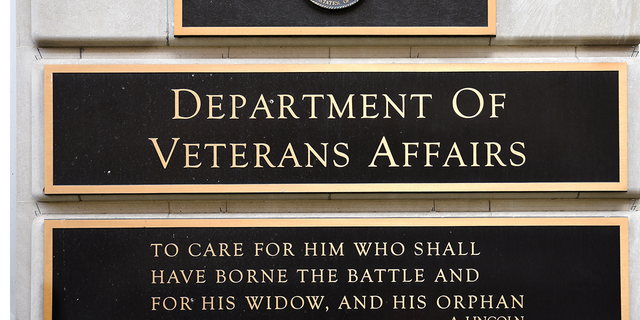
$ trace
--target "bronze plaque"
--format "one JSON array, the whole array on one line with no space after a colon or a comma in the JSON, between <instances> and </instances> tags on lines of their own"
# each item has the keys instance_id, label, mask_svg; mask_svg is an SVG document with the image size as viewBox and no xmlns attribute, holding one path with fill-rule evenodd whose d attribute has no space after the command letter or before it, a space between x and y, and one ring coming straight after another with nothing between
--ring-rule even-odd
<instances>
[{"instance_id":1,"label":"bronze plaque","mask_svg":"<svg viewBox=\"0 0 640 320\"><path fill-rule=\"evenodd\" d=\"M402 65L124 65L74 65L46 66L46 187L46 194L131 193L368 192L625 191L627 182L626 131L626 64Z\"/></svg>"},{"instance_id":2,"label":"bronze plaque","mask_svg":"<svg viewBox=\"0 0 640 320\"><path fill-rule=\"evenodd\" d=\"M438 219L304 219L82 220L45 220L44 319L262 319L358 320L371 319L521 320L528 319L629 319L628 228L626 218L568 218Z\"/></svg>"},{"instance_id":3,"label":"bronze plaque","mask_svg":"<svg viewBox=\"0 0 640 320\"><path fill-rule=\"evenodd\" d=\"M307 36L326 35L410 36L453 35L466 35L487 36L496 34L496 0L490 0L299 0L239 1L179 0L174 0L174 36L246 36L303 35Z\"/></svg>"}]
</instances>

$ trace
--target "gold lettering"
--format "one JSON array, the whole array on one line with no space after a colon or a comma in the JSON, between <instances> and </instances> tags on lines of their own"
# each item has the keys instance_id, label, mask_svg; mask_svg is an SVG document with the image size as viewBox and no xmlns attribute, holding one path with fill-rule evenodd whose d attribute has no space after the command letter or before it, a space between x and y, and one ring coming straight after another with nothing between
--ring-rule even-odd
<instances>
[{"instance_id":1,"label":"gold lettering","mask_svg":"<svg viewBox=\"0 0 640 320\"><path fill-rule=\"evenodd\" d=\"M496 94L490 93L489 95L491 96L492 100L492 116L491 114L490 118L498 118L498 116L496 114L496 108L499 107L503 109L504 111L504 100L502 103L498 104L496 102L496 96L499 96L503 98L504 99L506 99L506 93Z\"/></svg>"},{"instance_id":2,"label":"gold lettering","mask_svg":"<svg viewBox=\"0 0 640 320\"><path fill-rule=\"evenodd\" d=\"M479 167L479 165L477 161L477 147L479 143L480 142L470 142L470 143L472 146L472 154L473 162L471 166L474 167Z\"/></svg>"},{"instance_id":3,"label":"gold lettering","mask_svg":"<svg viewBox=\"0 0 640 320\"><path fill-rule=\"evenodd\" d=\"M346 143L341 142L334 145L334 153L345 160L345 164L338 164L334 159L333 162L334 166L340 168L347 166L349 163L349 157L346 153L339 151L338 150L338 146L344 146L348 151L348 144Z\"/></svg>"},{"instance_id":4,"label":"gold lettering","mask_svg":"<svg viewBox=\"0 0 640 320\"><path fill-rule=\"evenodd\" d=\"M378 167L375 163L376 160L378 156L386 156L389 160L390 164L389 167L400 167L396 163L390 150L385 136L383 136L375 154L371 162L368 166L369 167ZM383 147L384 148L385 152L380 152L380 151Z\"/></svg>"},{"instance_id":5,"label":"gold lettering","mask_svg":"<svg viewBox=\"0 0 640 320\"><path fill-rule=\"evenodd\" d=\"M284 109L288 110L292 117L296 119L300 119L299 118L294 112L291 108L294 102L294 97L288 94L279 94L278 96L280 99L280 115L277 119L287 119L287 118L284 114ZM284 101L286 97L288 100L289 98L289 104L285 105Z\"/></svg>"},{"instance_id":6,"label":"gold lettering","mask_svg":"<svg viewBox=\"0 0 640 320\"><path fill-rule=\"evenodd\" d=\"M298 161L295 153L291 144L292 143L289 143L286 150L281 159L281 161L278 166L278 167L282 168L283 166L284 168L283 163L285 159L292 159L294 162L294 167L301 167L301 166Z\"/></svg>"},{"instance_id":7,"label":"gold lettering","mask_svg":"<svg viewBox=\"0 0 640 320\"><path fill-rule=\"evenodd\" d=\"M520 157L522 160L521 162L517 164L512 161L514 160L510 160L510 164L513 166L518 167L524 165L526 158L524 154L523 153L516 150L515 149L515 145L518 145L522 147L523 150L525 148L525 144L522 142L515 142L511 144L510 149L511 153L516 156Z\"/></svg>"},{"instance_id":8,"label":"gold lettering","mask_svg":"<svg viewBox=\"0 0 640 320\"><path fill-rule=\"evenodd\" d=\"M232 100L232 114L230 118L231 119L239 119L236 114L236 110L241 108L245 106L246 102L246 98L244 96L240 95L230 95L230 97ZM239 99L243 102L239 105L238 106L237 98L241 98Z\"/></svg>"},{"instance_id":9,"label":"gold lettering","mask_svg":"<svg viewBox=\"0 0 640 320\"><path fill-rule=\"evenodd\" d=\"M213 104L213 97L218 98L221 100L223 99L223 95L206 95L209 99L209 117L206 119L220 119L224 118L225 114L224 113L218 116L213 116L213 108L216 108L220 110L222 109L222 104L214 105Z\"/></svg>"},{"instance_id":10,"label":"gold lettering","mask_svg":"<svg viewBox=\"0 0 640 320\"><path fill-rule=\"evenodd\" d=\"M499 154L501 150L501 147L499 143L495 142L485 142L485 144L487 148L487 162L486 167L493 167L493 165L491 159L492 157L496 159L500 166L504 167L506 166L499 157L498 153ZM498 149L494 152L492 152L492 146L494 146Z\"/></svg>"},{"instance_id":11,"label":"gold lettering","mask_svg":"<svg viewBox=\"0 0 640 320\"><path fill-rule=\"evenodd\" d=\"M268 165L272 168L275 167L271 162L267 156L268 155L270 151L270 147L268 144L264 143L254 143L256 155L256 163L255 168L262 168L261 162L261 158L265 160ZM263 146L266 150L265 154L264 152L262 154L261 149Z\"/></svg>"},{"instance_id":12,"label":"gold lettering","mask_svg":"<svg viewBox=\"0 0 640 320\"><path fill-rule=\"evenodd\" d=\"M409 156L413 156L413 157L417 158L417 151L415 152L409 152L409 147L411 146L418 147L418 142L403 142L405 153L404 151L405 158L405 162L403 166L404 167L411 167L411 165L409 163Z\"/></svg>"},{"instance_id":13,"label":"gold lettering","mask_svg":"<svg viewBox=\"0 0 640 320\"><path fill-rule=\"evenodd\" d=\"M199 95L195 92L189 89L171 89L175 94L175 114L173 118L171 119L190 119L197 115L200 109L201 103L201 101ZM184 92L182 91L186 92L191 93L194 98L195 98L196 104L196 108L194 112L191 116L185 117L179 115L180 107L180 101L179 96L180 92Z\"/></svg>"},{"instance_id":14,"label":"gold lettering","mask_svg":"<svg viewBox=\"0 0 640 320\"><path fill-rule=\"evenodd\" d=\"M440 146L440 142L424 142L424 144L426 148L426 162L424 167L432 167L431 161L431 156L435 156L437 159L439 156L439 150L434 153L431 152L431 145L435 146L439 148Z\"/></svg>"},{"instance_id":15,"label":"gold lettering","mask_svg":"<svg viewBox=\"0 0 640 320\"><path fill-rule=\"evenodd\" d=\"M193 147L197 147L199 150L199 144L190 144L184 143L185 151L185 164L184 168L197 168L201 166L201 162L196 165L191 165L190 162L190 158L194 157L192 158L198 159L198 152L194 153L190 153L190 148Z\"/></svg>"},{"instance_id":16,"label":"gold lettering","mask_svg":"<svg viewBox=\"0 0 640 320\"><path fill-rule=\"evenodd\" d=\"M316 112L316 98L320 98L324 99L324 95L316 94L306 94L302 96L302 98L303 100L307 98L311 98L310 101L311 101L310 108L310 115L309 119L317 119Z\"/></svg>"},{"instance_id":17,"label":"gold lettering","mask_svg":"<svg viewBox=\"0 0 640 320\"><path fill-rule=\"evenodd\" d=\"M264 111L266 115L266 119L274 119L271 115L270 111L266 103L264 96L261 94L250 118L248 119L256 119L255 114L258 110L260 110ZM262 105L262 107L259 106Z\"/></svg>"},{"instance_id":18,"label":"gold lettering","mask_svg":"<svg viewBox=\"0 0 640 320\"><path fill-rule=\"evenodd\" d=\"M342 118L342 116L347 108L348 106L349 114L348 118L355 118L353 115L353 105L352 101L354 94L350 94L345 103L342 110L340 110L336 101L333 95L331 94L327 94L327 95L330 99L330 105L331 103L329 119L336 119L333 115L333 110L335 110L338 115L338 117Z\"/></svg>"},{"instance_id":19,"label":"gold lettering","mask_svg":"<svg viewBox=\"0 0 640 320\"><path fill-rule=\"evenodd\" d=\"M484 104L484 100L481 93L477 90L473 88L467 87L469 88L465 88L461 89L454 95L452 103L455 113L460 117L465 119L469 119L474 118L479 115L482 111ZM458 107L457 98L458 100L458 95L464 91L471 91L477 95L479 103L478 108L478 110L475 114L471 116L467 116L461 113Z\"/></svg>"},{"instance_id":20,"label":"gold lettering","mask_svg":"<svg viewBox=\"0 0 640 320\"><path fill-rule=\"evenodd\" d=\"M449 167L448 160L453 157L458 159L459 163L459 167L466 167L466 166L463 160L457 145L458 144L454 142L452 146L452 147L443 167ZM455 155L453 155L453 154L455 150Z\"/></svg>"},{"instance_id":21,"label":"gold lettering","mask_svg":"<svg viewBox=\"0 0 640 320\"><path fill-rule=\"evenodd\" d=\"M320 143L323 145L324 149L324 157L321 157L309 143L304 143L307 147L307 151L308 156L307 160L308 160L306 167L314 167L311 163L312 158L311 157L312 152L313 154L318 161L325 167L327 166L327 147L328 143Z\"/></svg>"},{"instance_id":22,"label":"gold lettering","mask_svg":"<svg viewBox=\"0 0 640 320\"><path fill-rule=\"evenodd\" d=\"M382 94L385 98L386 104L386 114L383 118L391 118L389 115L389 106L391 105L402 118L405 118L405 98L406 94L399 94L399 95L402 99L402 106L401 110L387 94Z\"/></svg>"},{"instance_id":23,"label":"gold lettering","mask_svg":"<svg viewBox=\"0 0 640 320\"><path fill-rule=\"evenodd\" d=\"M176 145L180 138L172 138L174 142L170 152L167 158L164 157L158 145L157 140L159 138L149 138L152 142L164 169L166 169L167 166L170 160Z\"/></svg>"},{"instance_id":24,"label":"gold lettering","mask_svg":"<svg viewBox=\"0 0 640 320\"><path fill-rule=\"evenodd\" d=\"M207 147L212 147L213 164L212 164L211 168L219 168L218 163L218 147L224 147L226 150L226 144L219 144L216 143L212 144L205 144L204 146L205 150Z\"/></svg>"},{"instance_id":25,"label":"gold lettering","mask_svg":"<svg viewBox=\"0 0 640 320\"><path fill-rule=\"evenodd\" d=\"M375 115L368 115L367 109L375 109L376 108L375 99L377 99L377 94L361 94L362 100L362 118L365 119L370 119L377 118L379 114L376 111ZM369 104L367 100L369 99L367 98L374 98L374 100L373 104Z\"/></svg>"},{"instance_id":26,"label":"gold lettering","mask_svg":"<svg viewBox=\"0 0 640 320\"><path fill-rule=\"evenodd\" d=\"M432 94L412 94L409 99L413 99L415 97L419 98L419 116L416 118L425 118L424 113L424 98L427 98L432 99Z\"/></svg>"},{"instance_id":27,"label":"gold lettering","mask_svg":"<svg viewBox=\"0 0 640 320\"><path fill-rule=\"evenodd\" d=\"M192 248L195 244L199 248L201 247L199 243L192 243L189 247L188 251L190 255L190 256L194 257L198 257L202 254L201 253L195 254L192 252Z\"/></svg>"},{"instance_id":28,"label":"gold lettering","mask_svg":"<svg viewBox=\"0 0 640 320\"><path fill-rule=\"evenodd\" d=\"M238 165L237 163L237 159L240 158L245 159L245 152L239 153L238 152L237 147L240 146L246 149L246 144L242 143L243 144L231 143L232 151L232 164L231 168L242 168L246 167L249 163L245 163L242 165Z\"/></svg>"}]
</instances>

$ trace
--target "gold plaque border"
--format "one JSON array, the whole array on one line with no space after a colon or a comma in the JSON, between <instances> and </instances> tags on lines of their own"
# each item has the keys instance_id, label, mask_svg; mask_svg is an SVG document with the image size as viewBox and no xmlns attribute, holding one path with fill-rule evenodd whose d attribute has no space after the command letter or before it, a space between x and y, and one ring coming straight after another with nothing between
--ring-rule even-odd
<instances>
[{"instance_id":1,"label":"gold plaque border","mask_svg":"<svg viewBox=\"0 0 640 320\"><path fill-rule=\"evenodd\" d=\"M628 218L624 217L591 218L384 218L328 219L145 219L77 220L44 220L44 295L43 320L52 320L53 260L53 229L78 228L180 228L199 227L216 228L239 227L290 227L294 228L315 227L455 227L478 226L618 226L620 230L620 250L621 320L629 320L629 251Z\"/></svg>"},{"instance_id":2,"label":"gold plaque border","mask_svg":"<svg viewBox=\"0 0 640 320\"><path fill-rule=\"evenodd\" d=\"M148 194L171 193L336 193L359 192L489 192L610 191L627 191L628 177L627 122L627 63L551 63L529 64L519 63L515 64L326 64L319 65L307 64L235 65L45 65L44 71L45 123L45 194ZM538 183L530 182L508 183L374 183L314 184L227 184L215 185L203 184L121 185L53 185L53 73L151 73L184 72L224 72L228 73L293 72L467 72L470 71L480 72L555 71L619 71L619 182L590 182L584 183L562 182Z\"/></svg>"},{"instance_id":3,"label":"gold plaque border","mask_svg":"<svg viewBox=\"0 0 640 320\"><path fill-rule=\"evenodd\" d=\"M177 36L331 36L426 36L447 35L496 36L496 0L488 0L488 26L484 27L301 27L297 26L287 27L184 27L182 18L183 0L174 0L174 35Z\"/></svg>"}]
</instances>

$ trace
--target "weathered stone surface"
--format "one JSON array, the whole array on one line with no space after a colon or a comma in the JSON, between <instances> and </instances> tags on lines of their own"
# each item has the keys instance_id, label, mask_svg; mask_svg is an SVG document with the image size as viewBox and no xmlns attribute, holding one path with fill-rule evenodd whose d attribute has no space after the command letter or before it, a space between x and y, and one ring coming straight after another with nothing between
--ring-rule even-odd
<instances>
[{"instance_id":1,"label":"weathered stone surface","mask_svg":"<svg viewBox=\"0 0 640 320\"><path fill-rule=\"evenodd\" d=\"M164 2L151 0L98 0L94 1L68 0L53 1L32 0L31 31L34 41L40 46L103 46L108 45L125 46L129 45L144 46L173 45L182 46L247 46L312 45L316 46L333 45L354 45L369 46L392 45L478 45L488 43L495 45L614 45L627 44L634 45L640 43L640 0L623 0L614 5L605 0L565 1L559 0L545 1L509 0L496 2L497 37L414 37L410 38L396 37L268 37L191 37L177 38L173 36L173 1Z\"/></svg>"}]
</instances>

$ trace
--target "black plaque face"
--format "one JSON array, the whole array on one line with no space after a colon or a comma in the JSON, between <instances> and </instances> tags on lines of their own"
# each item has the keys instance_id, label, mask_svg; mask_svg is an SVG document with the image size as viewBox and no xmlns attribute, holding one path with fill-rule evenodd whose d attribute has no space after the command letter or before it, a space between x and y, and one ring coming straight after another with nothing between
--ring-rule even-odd
<instances>
[{"instance_id":1,"label":"black plaque face","mask_svg":"<svg viewBox=\"0 0 640 320\"><path fill-rule=\"evenodd\" d=\"M432 219L318 220L196 220L45 221L45 319L273 319L482 319L492 317L499 319L629 319L627 218L597 218L593 219Z\"/></svg>"},{"instance_id":2,"label":"black plaque face","mask_svg":"<svg viewBox=\"0 0 640 320\"><path fill-rule=\"evenodd\" d=\"M376 35L384 36L393 35L496 35L496 0L360 0L272 0L267 2L186 0L174 0L175 36L202 35Z\"/></svg>"},{"instance_id":3,"label":"black plaque face","mask_svg":"<svg viewBox=\"0 0 640 320\"><path fill-rule=\"evenodd\" d=\"M47 66L46 149L46 193L310 192L486 191L541 191L626 190L626 73L625 64L548 64L540 65L270 66Z\"/></svg>"}]
</instances>

